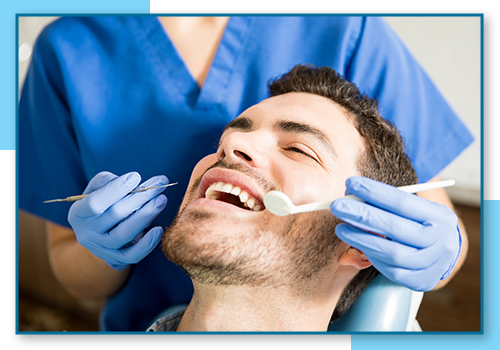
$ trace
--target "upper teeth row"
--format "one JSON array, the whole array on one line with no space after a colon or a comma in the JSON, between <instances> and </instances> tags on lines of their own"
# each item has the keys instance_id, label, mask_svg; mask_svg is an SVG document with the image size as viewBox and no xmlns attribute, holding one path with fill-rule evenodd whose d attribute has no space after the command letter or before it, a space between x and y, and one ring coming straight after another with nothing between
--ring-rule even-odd
<instances>
[{"instance_id":1,"label":"upper teeth row","mask_svg":"<svg viewBox=\"0 0 500 350\"><path fill-rule=\"evenodd\" d=\"M255 199L250 197L250 195L239 187L231 184L222 182L217 182L219 183L214 183L206 190L205 195L206 198L214 199L218 199L218 195L217 192L222 192L229 193L235 196L238 196L241 202L247 207L255 211L259 211L262 209L261 205L254 203L256 203Z\"/></svg>"}]
</instances>

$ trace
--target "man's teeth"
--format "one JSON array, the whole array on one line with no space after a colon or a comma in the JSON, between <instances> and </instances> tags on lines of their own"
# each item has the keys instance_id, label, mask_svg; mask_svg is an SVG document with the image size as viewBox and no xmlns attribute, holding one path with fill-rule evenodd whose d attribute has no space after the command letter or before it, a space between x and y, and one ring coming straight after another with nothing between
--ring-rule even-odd
<instances>
[{"instance_id":1,"label":"man's teeth","mask_svg":"<svg viewBox=\"0 0 500 350\"><path fill-rule=\"evenodd\" d=\"M223 192L231 194L238 197L243 204L244 202L244 206L254 211L262 211L262 206L256 203L255 199L250 197L250 195L239 187L228 183L219 182L213 184L207 189L205 193L205 197L210 199L217 200L218 196L217 192Z\"/></svg>"}]
</instances>

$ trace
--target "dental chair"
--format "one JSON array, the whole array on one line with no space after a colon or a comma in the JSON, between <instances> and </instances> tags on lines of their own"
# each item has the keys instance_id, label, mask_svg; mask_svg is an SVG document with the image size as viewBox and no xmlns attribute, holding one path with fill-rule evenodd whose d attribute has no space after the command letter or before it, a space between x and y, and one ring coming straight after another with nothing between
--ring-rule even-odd
<instances>
[{"instance_id":1,"label":"dental chair","mask_svg":"<svg viewBox=\"0 0 500 350\"><path fill-rule=\"evenodd\" d=\"M354 304L351 307L340 319L330 324L327 332L344 332L348 333L357 332L389 332L422 331L416 319L416 316L423 297L423 292L416 292L395 283L389 280L380 273L365 289ZM165 310L155 317L151 323L162 317L181 310L187 308L187 305L176 305Z\"/></svg>"},{"instance_id":2,"label":"dental chair","mask_svg":"<svg viewBox=\"0 0 500 350\"><path fill-rule=\"evenodd\" d=\"M417 313L423 298L423 293L413 291L403 286L397 284L389 280L380 273L365 289L354 304L351 307L340 319L330 324L328 330L330 332L393 332L416 331L422 331L416 319Z\"/></svg>"}]
</instances>

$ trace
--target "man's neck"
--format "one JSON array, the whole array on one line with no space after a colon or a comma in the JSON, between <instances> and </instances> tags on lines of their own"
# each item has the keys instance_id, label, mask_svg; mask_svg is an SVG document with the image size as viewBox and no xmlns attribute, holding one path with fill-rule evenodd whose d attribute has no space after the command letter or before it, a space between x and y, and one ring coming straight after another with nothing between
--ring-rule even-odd
<instances>
[{"instance_id":1,"label":"man's neck","mask_svg":"<svg viewBox=\"0 0 500 350\"><path fill-rule=\"evenodd\" d=\"M331 316L340 294L334 284L323 290L316 290L304 293L303 289L299 294L296 288L283 287L271 288L240 286L211 286L195 284L195 289L193 298L180 323L177 331L210 331L214 332L229 331L326 331Z\"/></svg>"}]
</instances>

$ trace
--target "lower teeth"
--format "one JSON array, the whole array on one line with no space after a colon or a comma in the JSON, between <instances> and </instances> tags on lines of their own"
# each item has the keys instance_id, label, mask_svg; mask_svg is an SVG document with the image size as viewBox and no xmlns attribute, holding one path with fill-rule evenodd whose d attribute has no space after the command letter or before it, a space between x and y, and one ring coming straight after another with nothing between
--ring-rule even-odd
<instances>
[{"instance_id":1,"label":"lower teeth","mask_svg":"<svg viewBox=\"0 0 500 350\"><path fill-rule=\"evenodd\" d=\"M250 200L243 202L239 201L242 203L243 203L244 207L254 211L261 211L262 207L260 205L252 203L250 204L253 204L251 208L249 205L248 202L253 200L251 198ZM215 193L213 192L218 192L216 191L208 191L213 193L209 193L206 194L206 198L214 200L218 200L219 198L219 196Z\"/></svg>"}]
</instances>

